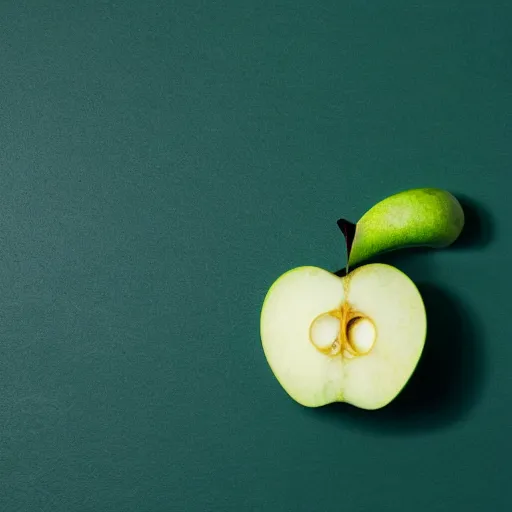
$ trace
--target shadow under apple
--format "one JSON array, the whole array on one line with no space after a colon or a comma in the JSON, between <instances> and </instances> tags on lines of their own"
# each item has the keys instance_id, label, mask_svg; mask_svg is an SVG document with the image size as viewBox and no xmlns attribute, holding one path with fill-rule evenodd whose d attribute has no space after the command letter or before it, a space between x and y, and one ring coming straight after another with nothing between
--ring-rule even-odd
<instances>
[{"instance_id":1,"label":"shadow under apple","mask_svg":"<svg viewBox=\"0 0 512 512\"><path fill-rule=\"evenodd\" d=\"M459 237L452 246L453 249L481 248L486 246L491 243L495 235L495 223L490 211L481 203L476 200L460 194L456 194L459 201L464 211L465 221L465 225L463 230Z\"/></svg>"}]
</instances>

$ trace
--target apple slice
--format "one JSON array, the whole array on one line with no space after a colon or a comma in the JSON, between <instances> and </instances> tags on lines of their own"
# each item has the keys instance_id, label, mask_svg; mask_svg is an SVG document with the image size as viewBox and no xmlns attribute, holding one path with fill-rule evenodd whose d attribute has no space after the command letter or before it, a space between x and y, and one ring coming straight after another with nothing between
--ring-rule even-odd
<instances>
[{"instance_id":1,"label":"apple slice","mask_svg":"<svg viewBox=\"0 0 512 512\"><path fill-rule=\"evenodd\" d=\"M264 353L273 373L284 389L294 400L305 406L316 407L335 402L346 402L363 409L377 409L385 406L398 395L414 371L421 355L426 337L426 313L422 298L414 283L403 273L394 267L384 264L369 264L358 268L341 278L323 269L310 266L300 267L287 272L277 279L266 295L261 314L261 337Z\"/></svg>"},{"instance_id":2,"label":"apple slice","mask_svg":"<svg viewBox=\"0 0 512 512\"><path fill-rule=\"evenodd\" d=\"M337 223L345 235L348 253L348 266L351 268L381 253L408 247L419 247L444 248L454 243L461 233L465 222L464 210L458 199L446 190L434 188L417 188L403 191L383 199L366 212L356 224L341 218Z\"/></svg>"}]
</instances>

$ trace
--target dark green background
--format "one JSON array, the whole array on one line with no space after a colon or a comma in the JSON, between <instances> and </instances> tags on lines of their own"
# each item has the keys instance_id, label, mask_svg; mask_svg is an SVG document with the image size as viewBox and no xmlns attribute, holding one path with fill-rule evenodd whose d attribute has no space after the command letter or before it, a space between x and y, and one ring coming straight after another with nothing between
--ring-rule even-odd
<instances>
[{"instance_id":1,"label":"dark green background","mask_svg":"<svg viewBox=\"0 0 512 512\"><path fill-rule=\"evenodd\" d=\"M512 5L505 1L296 1L30 1L0 3L0 508L3 512L316 511L498 511L511 509L510 454L512 335L509 266L512 245L506 224L512 214L510 194L512 158ZM344 405L309 411L293 402L279 387L264 359L259 336L259 310L268 287L283 271L306 263L337 271L346 262L336 220L340 215L355 220L378 200L399 190L420 186L442 187L459 195L468 210L467 231L458 246L444 252L399 254L382 259L404 269L422 289L429 312L430 331L424 359L406 391L388 408L371 414Z\"/></svg>"}]
</instances>

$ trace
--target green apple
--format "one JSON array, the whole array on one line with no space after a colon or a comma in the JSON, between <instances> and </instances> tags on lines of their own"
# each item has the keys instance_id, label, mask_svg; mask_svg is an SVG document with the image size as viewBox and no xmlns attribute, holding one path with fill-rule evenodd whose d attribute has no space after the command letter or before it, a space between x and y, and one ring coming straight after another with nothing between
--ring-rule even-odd
<instances>
[{"instance_id":1,"label":"green apple","mask_svg":"<svg viewBox=\"0 0 512 512\"><path fill-rule=\"evenodd\" d=\"M444 190L433 188L420 188L403 191L393 195L379 202L364 214L355 226L342 218L338 223L345 235L349 254L348 261L349 268L373 257L377 254L407 247L422 246L436 248L446 247L453 243L459 236L464 226L464 212L458 200L450 193Z\"/></svg>"},{"instance_id":2,"label":"green apple","mask_svg":"<svg viewBox=\"0 0 512 512\"><path fill-rule=\"evenodd\" d=\"M426 314L422 297L413 282L403 273L391 265L372 263L357 268L343 277L314 266L299 267L285 273L274 282L266 295L261 312L261 340L265 356L273 373L284 389L296 402L308 407L317 407L334 402L346 402L360 408L370 410L384 407L398 395L413 373L422 353L426 334Z\"/></svg>"}]
</instances>

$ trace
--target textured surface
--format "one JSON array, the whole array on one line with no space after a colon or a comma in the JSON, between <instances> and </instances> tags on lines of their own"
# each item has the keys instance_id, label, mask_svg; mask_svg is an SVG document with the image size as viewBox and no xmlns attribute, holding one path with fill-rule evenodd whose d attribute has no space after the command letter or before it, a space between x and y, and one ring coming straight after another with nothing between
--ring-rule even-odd
<instances>
[{"instance_id":1,"label":"textured surface","mask_svg":"<svg viewBox=\"0 0 512 512\"><path fill-rule=\"evenodd\" d=\"M473 512L512 510L509 476L512 337L509 266L512 240L505 226L510 216L512 76L510 23L512 7L508 1L279 1L242 2L156 1L6 1L0 3L0 218L1 254L0 277L0 507L3 512L192 512L291 511ZM335 269L344 265L343 241L335 222L340 216L356 220L375 202L398 190L420 186L442 187L464 197L470 215L469 228L457 248L434 254L421 252L384 259L402 268L420 284L431 318L425 356L416 379L392 408L370 414L339 406L313 412L294 404L278 386L266 363L259 341L259 309L269 285L284 271L303 264Z\"/></svg>"}]
</instances>

